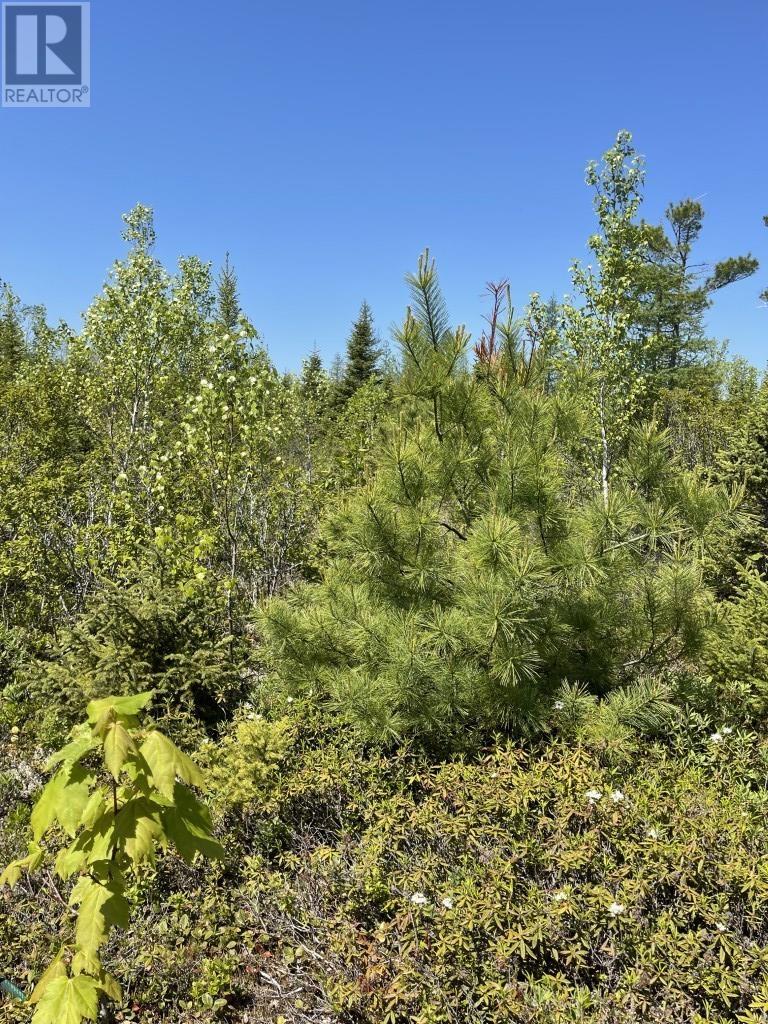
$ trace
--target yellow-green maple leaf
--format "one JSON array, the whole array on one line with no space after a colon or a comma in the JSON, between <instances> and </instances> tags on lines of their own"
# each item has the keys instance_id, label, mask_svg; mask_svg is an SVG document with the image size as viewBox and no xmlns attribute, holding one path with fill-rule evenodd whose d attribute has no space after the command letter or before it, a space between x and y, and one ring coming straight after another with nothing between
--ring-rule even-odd
<instances>
[{"instance_id":1,"label":"yellow-green maple leaf","mask_svg":"<svg viewBox=\"0 0 768 1024\"><path fill-rule=\"evenodd\" d=\"M147 736L139 751L149 766L155 786L165 797L174 798L174 787L177 777L190 784L202 789L204 785L204 777L195 763L164 735L153 730Z\"/></svg>"},{"instance_id":2,"label":"yellow-green maple leaf","mask_svg":"<svg viewBox=\"0 0 768 1024\"><path fill-rule=\"evenodd\" d=\"M48 984L38 1003L33 1019L33 1024L81 1024L84 1019L93 1021L97 1020L99 997L99 987L96 980L84 974L73 978L57 977Z\"/></svg>"}]
</instances>

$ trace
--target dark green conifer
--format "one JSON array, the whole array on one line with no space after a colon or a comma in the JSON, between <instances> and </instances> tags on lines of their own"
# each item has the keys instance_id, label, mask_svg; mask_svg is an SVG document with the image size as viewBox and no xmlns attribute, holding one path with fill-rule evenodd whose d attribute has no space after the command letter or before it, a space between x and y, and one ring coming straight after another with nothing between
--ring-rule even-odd
<instances>
[{"instance_id":1,"label":"dark green conifer","mask_svg":"<svg viewBox=\"0 0 768 1024\"><path fill-rule=\"evenodd\" d=\"M339 395L344 400L348 400L357 389L377 374L380 355L380 346L373 328L373 317L369 305L364 301L361 306L358 317L353 325L352 332L348 341L344 375L339 388Z\"/></svg>"},{"instance_id":2,"label":"dark green conifer","mask_svg":"<svg viewBox=\"0 0 768 1024\"><path fill-rule=\"evenodd\" d=\"M217 317L220 324L229 334L234 334L238 327L242 311L240 305L238 291L238 282L236 273L230 261L229 253L227 253L218 278L217 299Z\"/></svg>"},{"instance_id":3,"label":"dark green conifer","mask_svg":"<svg viewBox=\"0 0 768 1024\"><path fill-rule=\"evenodd\" d=\"M26 355L26 346L20 308L19 300L7 283L0 282L0 379L7 380L14 376Z\"/></svg>"}]
</instances>

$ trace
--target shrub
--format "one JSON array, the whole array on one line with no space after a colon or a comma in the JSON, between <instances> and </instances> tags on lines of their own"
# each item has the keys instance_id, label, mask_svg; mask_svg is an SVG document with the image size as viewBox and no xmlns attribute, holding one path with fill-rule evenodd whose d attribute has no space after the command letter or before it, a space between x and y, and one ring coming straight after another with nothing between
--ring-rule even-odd
<instances>
[{"instance_id":1,"label":"shrub","mask_svg":"<svg viewBox=\"0 0 768 1024\"><path fill-rule=\"evenodd\" d=\"M190 1024L217 1019L299 1024L308 1018L340 1024L505 1024L509 1021L606 1024L761 1024L768 1000L768 800L765 793L768 742L718 719L715 727L674 736L674 744L648 743L619 762L572 742L495 745L476 755L434 763L407 744L391 752L362 747L345 726L299 708L290 753L255 803L246 804L222 866L189 866L166 856L132 890L132 928L104 950L125 991L121 1017L147 1024ZM48 954L50 891L46 885L4 903L0 940L13 954L17 984ZM8 1005L9 1021L23 1021L24 1008Z\"/></svg>"}]
</instances>

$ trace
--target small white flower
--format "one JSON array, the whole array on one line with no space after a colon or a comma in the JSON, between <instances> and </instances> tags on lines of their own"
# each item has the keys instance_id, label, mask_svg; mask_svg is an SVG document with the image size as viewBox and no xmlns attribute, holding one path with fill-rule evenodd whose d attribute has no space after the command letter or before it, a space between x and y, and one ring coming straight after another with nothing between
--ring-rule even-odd
<instances>
[{"instance_id":1,"label":"small white flower","mask_svg":"<svg viewBox=\"0 0 768 1024\"><path fill-rule=\"evenodd\" d=\"M625 797L621 790L616 789L610 794L610 798L613 803L616 804L622 803L624 801Z\"/></svg>"},{"instance_id":2,"label":"small white flower","mask_svg":"<svg viewBox=\"0 0 768 1024\"><path fill-rule=\"evenodd\" d=\"M567 899L567 894L561 891L557 891L553 896L553 900L557 902L561 902Z\"/></svg>"},{"instance_id":3,"label":"small white flower","mask_svg":"<svg viewBox=\"0 0 768 1024\"><path fill-rule=\"evenodd\" d=\"M724 735L729 735L733 732L733 728L729 726L722 726L720 732Z\"/></svg>"},{"instance_id":4,"label":"small white flower","mask_svg":"<svg viewBox=\"0 0 768 1024\"><path fill-rule=\"evenodd\" d=\"M720 744L723 739L723 735L718 731L717 731L710 735L710 741L714 744Z\"/></svg>"},{"instance_id":5,"label":"small white flower","mask_svg":"<svg viewBox=\"0 0 768 1024\"><path fill-rule=\"evenodd\" d=\"M649 839L655 840L659 838L659 834L658 830L654 828L650 828L646 834Z\"/></svg>"},{"instance_id":6,"label":"small white flower","mask_svg":"<svg viewBox=\"0 0 768 1024\"><path fill-rule=\"evenodd\" d=\"M212 344L212 345L209 346L209 352L212 353L212 354L216 352L216 346Z\"/></svg>"},{"instance_id":7,"label":"small white flower","mask_svg":"<svg viewBox=\"0 0 768 1024\"><path fill-rule=\"evenodd\" d=\"M621 915L625 913L626 909L625 905L617 902L612 902L608 908L608 911L611 916L616 917Z\"/></svg>"},{"instance_id":8,"label":"small white flower","mask_svg":"<svg viewBox=\"0 0 768 1024\"><path fill-rule=\"evenodd\" d=\"M564 702L561 700L557 700L554 704L554 709L557 710L562 710L564 707Z\"/></svg>"},{"instance_id":9,"label":"small white flower","mask_svg":"<svg viewBox=\"0 0 768 1024\"><path fill-rule=\"evenodd\" d=\"M295 698L291 696L287 696L286 699L286 703L293 703Z\"/></svg>"},{"instance_id":10,"label":"small white flower","mask_svg":"<svg viewBox=\"0 0 768 1024\"><path fill-rule=\"evenodd\" d=\"M441 905L447 909L453 909L454 903L453 905L453 901L450 897L446 897L441 900Z\"/></svg>"},{"instance_id":11,"label":"small white flower","mask_svg":"<svg viewBox=\"0 0 768 1024\"><path fill-rule=\"evenodd\" d=\"M719 922L716 925L716 927L719 932L723 932L726 930L726 926Z\"/></svg>"},{"instance_id":12,"label":"small white flower","mask_svg":"<svg viewBox=\"0 0 768 1024\"><path fill-rule=\"evenodd\" d=\"M410 900L411 904L420 905L420 906L425 905L429 902L427 897L423 893L419 892L416 892L411 895Z\"/></svg>"},{"instance_id":13,"label":"small white flower","mask_svg":"<svg viewBox=\"0 0 768 1024\"><path fill-rule=\"evenodd\" d=\"M590 789L585 794L590 804L595 804L601 800L603 794L599 791L595 789Z\"/></svg>"}]
</instances>

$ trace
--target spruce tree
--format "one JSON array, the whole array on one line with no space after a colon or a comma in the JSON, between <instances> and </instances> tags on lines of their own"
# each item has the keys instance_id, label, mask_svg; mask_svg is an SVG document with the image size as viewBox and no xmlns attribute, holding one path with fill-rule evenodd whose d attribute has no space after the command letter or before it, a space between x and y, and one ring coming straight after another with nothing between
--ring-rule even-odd
<instances>
[{"instance_id":1,"label":"spruce tree","mask_svg":"<svg viewBox=\"0 0 768 1024\"><path fill-rule=\"evenodd\" d=\"M231 263L229 253L226 253L224 264L220 271L217 284L217 318L220 325L230 334L234 334L238 327L241 311L238 292L238 285L237 276Z\"/></svg>"},{"instance_id":2,"label":"spruce tree","mask_svg":"<svg viewBox=\"0 0 768 1024\"><path fill-rule=\"evenodd\" d=\"M6 380L14 376L26 355L26 347L19 300L7 283L0 281L0 380Z\"/></svg>"},{"instance_id":3,"label":"spruce tree","mask_svg":"<svg viewBox=\"0 0 768 1024\"><path fill-rule=\"evenodd\" d=\"M364 301L361 306L359 314L353 325L351 334L347 344L345 371L339 389L340 399L347 400L367 381L377 374L380 354L379 344L373 328L373 317L369 305Z\"/></svg>"},{"instance_id":4,"label":"spruce tree","mask_svg":"<svg viewBox=\"0 0 768 1024\"><path fill-rule=\"evenodd\" d=\"M302 399L316 404L322 401L328 386L328 378L325 372L319 352L315 348L309 356L302 362L301 385Z\"/></svg>"}]
</instances>

